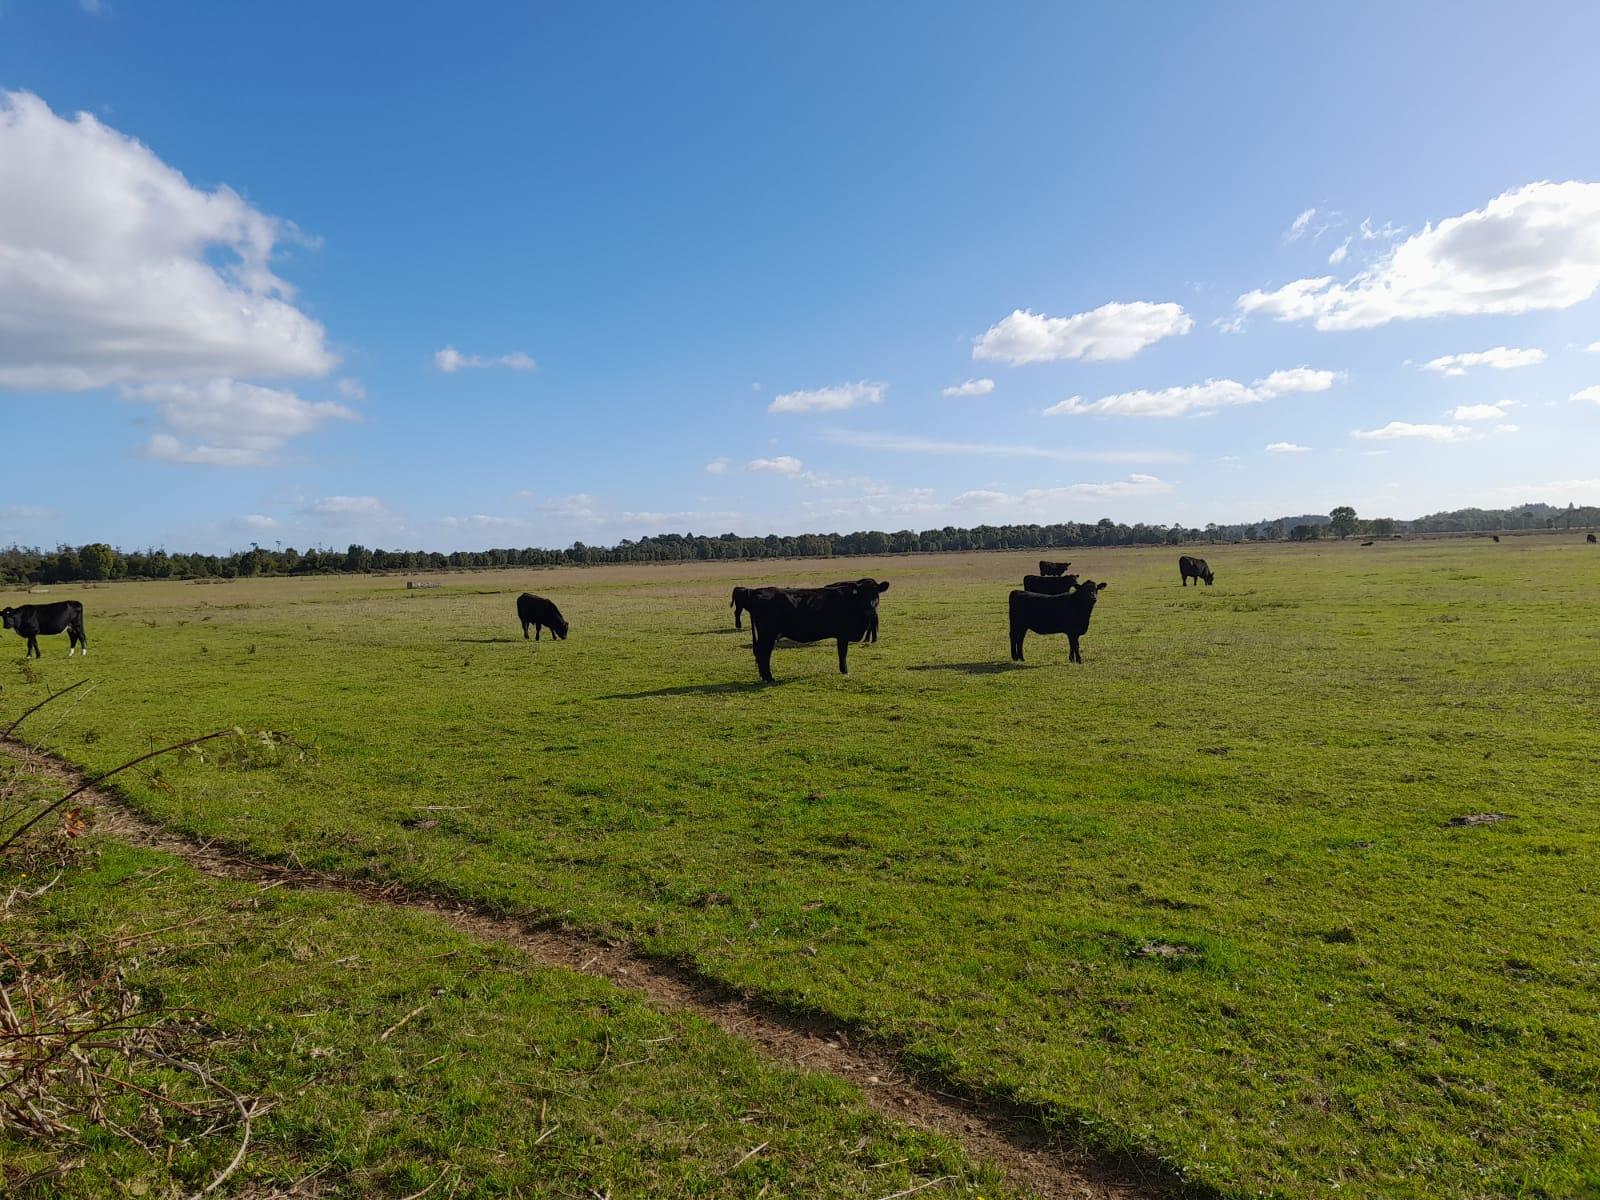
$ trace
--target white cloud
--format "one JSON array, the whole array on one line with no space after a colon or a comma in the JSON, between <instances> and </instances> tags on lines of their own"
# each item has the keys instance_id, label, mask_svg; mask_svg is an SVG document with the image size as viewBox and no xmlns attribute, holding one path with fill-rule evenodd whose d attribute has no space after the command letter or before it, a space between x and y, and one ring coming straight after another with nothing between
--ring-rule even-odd
<instances>
[{"instance_id":1,"label":"white cloud","mask_svg":"<svg viewBox=\"0 0 1600 1200\"><path fill-rule=\"evenodd\" d=\"M272 454L291 438L309 433L328 420L358 420L357 414L345 405L331 402L308 402L292 392L224 379L215 379L202 384L180 383L154 383L124 389L124 397L152 405L167 431L153 436L142 449L141 456L162 461L227 466L262 466L272 462Z\"/></svg>"},{"instance_id":2,"label":"white cloud","mask_svg":"<svg viewBox=\"0 0 1600 1200\"><path fill-rule=\"evenodd\" d=\"M1366 329L1396 320L1455 315L1510 313L1567 308L1589 298L1600 286L1600 183L1532 183L1494 198L1483 208L1427 226L1345 284L1335 284L1331 276L1295 281L1273 292L1255 290L1241 296L1236 305L1243 314L1261 313L1285 321L1312 321L1319 330ZM1363 236L1382 236L1364 223Z\"/></svg>"},{"instance_id":3,"label":"white cloud","mask_svg":"<svg viewBox=\"0 0 1600 1200\"><path fill-rule=\"evenodd\" d=\"M804 466L800 459L787 455L781 455L770 458L757 458L747 462L744 471L755 473L768 473L791 476L799 474Z\"/></svg>"},{"instance_id":4,"label":"white cloud","mask_svg":"<svg viewBox=\"0 0 1600 1200\"><path fill-rule=\"evenodd\" d=\"M1500 494L1516 497L1524 501L1539 500L1555 504L1570 503L1591 504L1600 503L1600 478L1592 479L1578 479L1546 483L1509 486L1496 489Z\"/></svg>"},{"instance_id":5,"label":"white cloud","mask_svg":"<svg viewBox=\"0 0 1600 1200\"><path fill-rule=\"evenodd\" d=\"M953 502L956 507L1002 508L1017 511L1012 515L1058 513L1066 503L1088 499L1117 499L1169 494L1175 490L1172 484L1155 476L1146 474L1133 474L1124 479L1105 482L1087 482L1048 488L1034 488L1015 494L989 489L978 489L959 494Z\"/></svg>"},{"instance_id":6,"label":"white cloud","mask_svg":"<svg viewBox=\"0 0 1600 1200\"><path fill-rule=\"evenodd\" d=\"M521 351L495 356L463 355L452 346L448 345L434 354L434 366L443 373L452 373L464 369L503 368L520 371L537 370L537 363L532 357Z\"/></svg>"},{"instance_id":7,"label":"white cloud","mask_svg":"<svg viewBox=\"0 0 1600 1200\"><path fill-rule=\"evenodd\" d=\"M1450 415L1453 420L1460 421L1478 422L1501 419L1507 415L1502 406L1493 404L1459 405L1451 411Z\"/></svg>"},{"instance_id":8,"label":"white cloud","mask_svg":"<svg viewBox=\"0 0 1600 1200\"><path fill-rule=\"evenodd\" d=\"M270 532L282 528L282 522L270 516L258 514L248 514L238 518L238 524L247 529L257 532Z\"/></svg>"},{"instance_id":9,"label":"white cloud","mask_svg":"<svg viewBox=\"0 0 1600 1200\"><path fill-rule=\"evenodd\" d=\"M448 516L440 519L445 528L470 530L499 529L516 526L523 523L511 518L482 514L474 514L461 517Z\"/></svg>"},{"instance_id":10,"label":"white cloud","mask_svg":"<svg viewBox=\"0 0 1600 1200\"><path fill-rule=\"evenodd\" d=\"M1338 265L1346 259L1352 241L1352 237L1346 237L1341 244L1330 253L1328 260L1329 265Z\"/></svg>"},{"instance_id":11,"label":"white cloud","mask_svg":"<svg viewBox=\"0 0 1600 1200\"><path fill-rule=\"evenodd\" d=\"M940 394L945 397L968 397L988 395L994 391L995 385L994 380L988 378L968 379L962 384L945 387Z\"/></svg>"},{"instance_id":12,"label":"white cloud","mask_svg":"<svg viewBox=\"0 0 1600 1200\"><path fill-rule=\"evenodd\" d=\"M1309 447L1290 442L1272 442L1265 447L1266 452L1277 454L1289 454L1304 453L1309 451Z\"/></svg>"},{"instance_id":13,"label":"white cloud","mask_svg":"<svg viewBox=\"0 0 1600 1200\"><path fill-rule=\"evenodd\" d=\"M799 390L780 394L768 405L768 411L774 413L792 413L822 411L842 411L862 405L882 403L888 384L863 381L845 383L813 390Z\"/></svg>"},{"instance_id":14,"label":"white cloud","mask_svg":"<svg viewBox=\"0 0 1600 1200\"><path fill-rule=\"evenodd\" d=\"M704 469L707 474L718 475L724 474L729 470L730 462L728 458L724 457L719 457L709 462L705 465Z\"/></svg>"},{"instance_id":15,"label":"white cloud","mask_svg":"<svg viewBox=\"0 0 1600 1200\"><path fill-rule=\"evenodd\" d=\"M1298 240L1305 234L1316 215L1317 211L1315 207L1304 210L1296 217L1284 235L1284 241L1293 242Z\"/></svg>"},{"instance_id":16,"label":"white cloud","mask_svg":"<svg viewBox=\"0 0 1600 1200\"><path fill-rule=\"evenodd\" d=\"M387 509L378 498L371 496L356 496L334 495L312 501L300 510L304 515L325 518L338 519L354 517L385 517L389 515Z\"/></svg>"},{"instance_id":17,"label":"white cloud","mask_svg":"<svg viewBox=\"0 0 1600 1200\"><path fill-rule=\"evenodd\" d=\"M1570 399L1574 401L1589 402L1600 404L1600 385L1593 385L1572 393Z\"/></svg>"},{"instance_id":18,"label":"white cloud","mask_svg":"<svg viewBox=\"0 0 1600 1200\"><path fill-rule=\"evenodd\" d=\"M1304 366L1275 372L1248 385L1229 379L1209 379L1200 384L1168 388L1157 391L1141 390L1110 395L1089 403L1076 395L1044 409L1044 415L1084 414L1093 413L1124 416L1167 417L1214 412L1218 409L1260 403L1284 394L1324 392L1344 377L1341 372L1311 369Z\"/></svg>"},{"instance_id":19,"label":"white cloud","mask_svg":"<svg viewBox=\"0 0 1600 1200\"><path fill-rule=\"evenodd\" d=\"M293 306L293 290L269 265L278 242L299 237L292 225L260 213L227 186L201 192L143 145L83 113L65 120L30 92L0 92L0 327L0 388L36 391L74 391L113 385L218 377L306 377L323 375L335 365L320 325Z\"/></svg>"},{"instance_id":20,"label":"white cloud","mask_svg":"<svg viewBox=\"0 0 1600 1200\"><path fill-rule=\"evenodd\" d=\"M1498 433L1515 433L1520 431L1520 426L1513 423L1504 423L1496 425L1495 430Z\"/></svg>"},{"instance_id":21,"label":"white cloud","mask_svg":"<svg viewBox=\"0 0 1600 1200\"><path fill-rule=\"evenodd\" d=\"M831 429L823 434L831 442L868 449L917 454L1008 458L1035 458L1066 462L1133 463L1172 463L1186 461L1189 456L1180 452L1157 450L1126 450L1090 451L1056 449L1028 444L951 441L911 435Z\"/></svg>"},{"instance_id":22,"label":"white cloud","mask_svg":"<svg viewBox=\"0 0 1600 1200\"><path fill-rule=\"evenodd\" d=\"M1422 439L1440 442L1452 442L1461 440L1472 432L1463 425L1420 424L1398 421L1392 421L1378 429L1353 431L1353 437L1366 440Z\"/></svg>"},{"instance_id":23,"label":"white cloud","mask_svg":"<svg viewBox=\"0 0 1600 1200\"><path fill-rule=\"evenodd\" d=\"M1438 357L1424 364L1423 369L1437 372L1450 377L1464 376L1471 367L1484 366L1501 370L1506 370L1535 365L1544 362L1547 356L1543 349L1533 348L1520 349L1501 346L1486 351L1462 353Z\"/></svg>"},{"instance_id":24,"label":"white cloud","mask_svg":"<svg viewBox=\"0 0 1600 1200\"><path fill-rule=\"evenodd\" d=\"M1596 341L1587 345L1586 351L1590 353L1600 353L1600 341Z\"/></svg>"},{"instance_id":25,"label":"white cloud","mask_svg":"<svg viewBox=\"0 0 1600 1200\"><path fill-rule=\"evenodd\" d=\"M971 356L976 360L994 360L1016 365L1067 360L1106 361L1125 360L1162 338L1186 334L1193 326L1193 320L1178 303L1115 302L1069 317L1055 318L1017 309L976 339Z\"/></svg>"},{"instance_id":26,"label":"white cloud","mask_svg":"<svg viewBox=\"0 0 1600 1200\"><path fill-rule=\"evenodd\" d=\"M1371 218L1365 218L1360 224L1359 229L1362 239L1366 241L1379 240L1391 240L1404 234L1404 227L1394 225L1386 221L1381 228L1374 227Z\"/></svg>"},{"instance_id":27,"label":"white cloud","mask_svg":"<svg viewBox=\"0 0 1600 1200\"><path fill-rule=\"evenodd\" d=\"M348 399L356 401L365 400L367 393L364 385L359 379L348 377L337 380L336 389L340 395Z\"/></svg>"}]
</instances>

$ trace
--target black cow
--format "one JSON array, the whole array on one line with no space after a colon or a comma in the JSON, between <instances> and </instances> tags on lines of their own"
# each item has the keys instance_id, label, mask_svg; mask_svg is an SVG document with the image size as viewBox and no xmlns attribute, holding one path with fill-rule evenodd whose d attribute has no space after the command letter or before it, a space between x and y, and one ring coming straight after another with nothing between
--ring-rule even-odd
<instances>
[{"instance_id":1,"label":"black cow","mask_svg":"<svg viewBox=\"0 0 1600 1200\"><path fill-rule=\"evenodd\" d=\"M878 613L878 600L881 593L877 588L877 581L869 576L858 580L836 582L825 586L833 588L851 588L859 585L870 590L872 611L870 623L861 640L865 643L877 643L879 630Z\"/></svg>"},{"instance_id":2,"label":"black cow","mask_svg":"<svg viewBox=\"0 0 1600 1200\"><path fill-rule=\"evenodd\" d=\"M534 640L541 640L543 627L549 627L554 638L566 639L570 628L553 601L524 592L517 600L517 613L527 640L530 626L534 628Z\"/></svg>"},{"instance_id":3,"label":"black cow","mask_svg":"<svg viewBox=\"0 0 1600 1200\"><path fill-rule=\"evenodd\" d=\"M1052 634L1065 633L1070 643L1069 662L1082 663L1078 640L1086 633L1098 595L1107 585L1086 579L1074 591L1056 596L1048 596L1024 590L1014 590L1010 593L1009 606L1011 657L1013 661L1023 662L1023 644L1027 633Z\"/></svg>"},{"instance_id":4,"label":"black cow","mask_svg":"<svg viewBox=\"0 0 1600 1200\"><path fill-rule=\"evenodd\" d=\"M1214 581L1214 574L1204 559L1182 554L1179 561L1181 583L1185 587L1191 578L1196 580L1196 586L1199 586L1199 581L1203 579L1207 586L1211 586Z\"/></svg>"},{"instance_id":5,"label":"black cow","mask_svg":"<svg viewBox=\"0 0 1600 1200\"><path fill-rule=\"evenodd\" d=\"M849 643L862 639L872 626L878 596L890 586L888 582L858 581L828 587L799 589L775 588L752 589L746 604L752 620L754 653L761 678L767 682L774 682L771 672L771 652L781 636L796 642L808 643L831 638L836 640L840 672L848 674L847 653Z\"/></svg>"},{"instance_id":6,"label":"black cow","mask_svg":"<svg viewBox=\"0 0 1600 1200\"><path fill-rule=\"evenodd\" d=\"M53 635L66 631L69 636L69 656L73 655L80 645L87 655L87 641L84 630L82 603L77 601L62 601L46 604L32 604L5 608L0 613L4 629L13 629L28 642L25 656L42 657L37 641L39 635Z\"/></svg>"},{"instance_id":7,"label":"black cow","mask_svg":"<svg viewBox=\"0 0 1600 1200\"><path fill-rule=\"evenodd\" d=\"M1492 535L1492 539L1494 543L1498 544L1501 540L1499 535Z\"/></svg>"},{"instance_id":8,"label":"black cow","mask_svg":"<svg viewBox=\"0 0 1600 1200\"><path fill-rule=\"evenodd\" d=\"M1363 547L1368 547L1374 545L1373 541L1369 540L1359 543Z\"/></svg>"},{"instance_id":9,"label":"black cow","mask_svg":"<svg viewBox=\"0 0 1600 1200\"><path fill-rule=\"evenodd\" d=\"M1586 538L1587 544L1597 544L1597 539L1596 534L1592 533L1589 533Z\"/></svg>"},{"instance_id":10,"label":"black cow","mask_svg":"<svg viewBox=\"0 0 1600 1200\"><path fill-rule=\"evenodd\" d=\"M748 594L756 589L736 585L732 590L730 605L734 611L736 629L743 629L741 618L743 613L748 606L746 602Z\"/></svg>"},{"instance_id":11,"label":"black cow","mask_svg":"<svg viewBox=\"0 0 1600 1200\"><path fill-rule=\"evenodd\" d=\"M1070 561L1062 562L1053 562L1045 560L1039 560L1039 573L1044 576L1053 577L1064 575L1071 564Z\"/></svg>"},{"instance_id":12,"label":"black cow","mask_svg":"<svg viewBox=\"0 0 1600 1200\"><path fill-rule=\"evenodd\" d=\"M1024 590L1040 594L1051 595L1065 594L1078 586L1079 578L1078 574L1069 574L1058 577L1048 577L1037 575L1025 575L1022 584Z\"/></svg>"}]
</instances>

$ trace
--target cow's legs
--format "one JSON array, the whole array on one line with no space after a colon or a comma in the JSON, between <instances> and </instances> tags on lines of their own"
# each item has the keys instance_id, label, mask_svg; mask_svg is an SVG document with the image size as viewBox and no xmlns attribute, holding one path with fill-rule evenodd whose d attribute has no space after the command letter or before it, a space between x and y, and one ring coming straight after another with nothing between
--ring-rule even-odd
<instances>
[{"instance_id":1,"label":"cow's legs","mask_svg":"<svg viewBox=\"0 0 1600 1200\"><path fill-rule=\"evenodd\" d=\"M1023 650L1023 645L1027 630L1013 628L1011 635L1011 659L1018 662L1024 661Z\"/></svg>"},{"instance_id":2,"label":"cow's legs","mask_svg":"<svg viewBox=\"0 0 1600 1200\"><path fill-rule=\"evenodd\" d=\"M529 630L531 622L523 621L522 624L525 640L530 638Z\"/></svg>"},{"instance_id":3,"label":"cow's legs","mask_svg":"<svg viewBox=\"0 0 1600 1200\"><path fill-rule=\"evenodd\" d=\"M35 635L29 635L27 641L27 652L24 657L33 657L42 658Z\"/></svg>"},{"instance_id":4,"label":"cow's legs","mask_svg":"<svg viewBox=\"0 0 1600 1200\"><path fill-rule=\"evenodd\" d=\"M753 627L753 637L752 646L761 678L768 683L774 682L770 667L772 651L776 641L776 636L756 635Z\"/></svg>"},{"instance_id":5,"label":"cow's legs","mask_svg":"<svg viewBox=\"0 0 1600 1200\"><path fill-rule=\"evenodd\" d=\"M1081 664L1082 660L1079 645L1079 636L1074 634L1068 634L1070 644L1069 661Z\"/></svg>"},{"instance_id":6,"label":"cow's legs","mask_svg":"<svg viewBox=\"0 0 1600 1200\"><path fill-rule=\"evenodd\" d=\"M735 626L737 631L743 628L741 620L743 609L735 606Z\"/></svg>"},{"instance_id":7,"label":"cow's legs","mask_svg":"<svg viewBox=\"0 0 1600 1200\"><path fill-rule=\"evenodd\" d=\"M848 674L847 658L849 639L845 637L836 638L840 672L843 674Z\"/></svg>"},{"instance_id":8,"label":"cow's legs","mask_svg":"<svg viewBox=\"0 0 1600 1200\"><path fill-rule=\"evenodd\" d=\"M537 641L542 640L542 624L538 623L535 623L535 640Z\"/></svg>"}]
</instances>

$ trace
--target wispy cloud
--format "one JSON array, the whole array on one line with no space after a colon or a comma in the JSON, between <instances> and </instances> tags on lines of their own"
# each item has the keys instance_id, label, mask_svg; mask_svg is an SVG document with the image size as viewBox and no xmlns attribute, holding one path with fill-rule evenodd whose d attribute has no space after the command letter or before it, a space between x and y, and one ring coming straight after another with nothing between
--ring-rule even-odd
<instances>
[{"instance_id":1,"label":"wispy cloud","mask_svg":"<svg viewBox=\"0 0 1600 1200\"><path fill-rule=\"evenodd\" d=\"M963 383L946 387L942 390L941 395L945 397L971 397L988 395L994 391L995 383L993 379L986 378L968 379Z\"/></svg>"},{"instance_id":2,"label":"wispy cloud","mask_svg":"<svg viewBox=\"0 0 1600 1200\"><path fill-rule=\"evenodd\" d=\"M830 428L822 436L834 443L868 449L899 453L1020 459L1042 459L1062 462L1137 463L1173 463L1187 461L1188 455L1180 452L1147 449L1094 451L1058 449L1023 443L1002 443L947 440L894 433L874 433Z\"/></svg>"},{"instance_id":3,"label":"wispy cloud","mask_svg":"<svg viewBox=\"0 0 1600 1200\"><path fill-rule=\"evenodd\" d=\"M1392 421L1380 428L1354 431L1352 435L1357 439L1376 440L1418 439L1439 442L1456 442L1468 437L1472 431L1468 426Z\"/></svg>"},{"instance_id":4,"label":"wispy cloud","mask_svg":"<svg viewBox=\"0 0 1600 1200\"><path fill-rule=\"evenodd\" d=\"M1502 346L1488 350L1448 355L1432 359L1423 365L1423 369L1433 371L1449 377L1463 377L1470 368L1481 366L1502 370L1507 370L1536 365L1544 362L1547 356L1544 350L1537 348L1510 348Z\"/></svg>"},{"instance_id":5,"label":"wispy cloud","mask_svg":"<svg viewBox=\"0 0 1600 1200\"><path fill-rule=\"evenodd\" d=\"M1015 365L1070 360L1111 361L1128 359L1156 341L1190 332L1194 321L1178 303L1113 302L1069 317L1050 317L1018 309L991 327L975 341L971 356L976 360L993 360Z\"/></svg>"},{"instance_id":6,"label":"wispy cloud","mask_svg":"<svg viewBox=\"0 0 1600 1200\"><path fill-rule=\"evenodd\" d=\"M752 459L745 465L744 471L754 473L768 473L789 476L798 475L803 469L802 460L786 454L773 457Z\"/></svg>"},{"instance_id":7,"label":"wispy cloud","mask_svg":"<svg viewBox=\"0 0 1600 1200\"><path fill-rule=\"evenodd\" d=\"M1286 441L1268 443L1265 448L1266 452L1276 454L1295 454L1308 452L1310 448L1306 446Z\"/></svg>"},{"instance_id":8,"label":"wispy cloud","mask_svg":"<svg viewBox=\"0 0 1600 1200\"><path fill-rule=\"evenodd\" d=\"M729 459L725 457L719 457L705 464L704 470L706 474L717 475L721 475L727 473L731 464Z\"/></svg>"},{"instance_id":9,"label":"wispy cloud","mask_svg":"<svg viewBox=\"0 0 1600 1200\"><path fill-rule=\"evenodd\" d=\"M465 369L503 368L518 371L532 371L538 369L536 360L520 350L496 356L465 355L448 345L434 354L434 365L442 373L452 373Z\"/></svg>"},{"instance_id":10,"label":"wispy cloud","mask_svg":"<svg viewBox=\"0 0 1600 1200\"><path fill-rule=\"evenodd\" d=\"M1173 417L1211 412L1219 409L1260 403L1286 394L1323 392L1329 389L1343 377L1341 372L1312 369L1303 366L1275 372L1248 385L1229 379L1209 379L1200 384L1156 390L1141 390L1110 395L1089 403L1077 395L1044 409L1046 416L1096 414L1143 417Z\"/></svg>"}]
</instances>

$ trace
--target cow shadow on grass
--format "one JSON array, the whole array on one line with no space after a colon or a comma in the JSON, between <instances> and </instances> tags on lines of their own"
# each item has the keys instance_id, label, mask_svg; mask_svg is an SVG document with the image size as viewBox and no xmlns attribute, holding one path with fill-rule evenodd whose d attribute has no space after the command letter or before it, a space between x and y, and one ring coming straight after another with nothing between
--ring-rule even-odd
<instances>
[{"instance_id":1,"label":"cow shadow on grass","mask_svg":"<svg viewBox=\"0 0 1600 1200\"><path fill-rule=\"evenodd\" d=\"M512 637L486 637L476 638L465 637L450 639L457 643L484 644L513 643L524 639Z\"/></svg>"},{"instance_id":2,"label":"cow shadow on grass","mask_svg":"<svg viewBox=\"0 0 1600 1200\"><path fill-rule=\"evenodd\" d=\"M729 694L748 692L783 686L788 680L779 680L769 684L758 679L738 682L726 682L675 686L636 692L607 694L596 697L601 700L633 700L658 697Z\"/></svg>"},{"instance_id":3,"label":"cow shadow on grass","mask_svg":"<svg viewBox=\"0 0 1600 1200\"><path fill-rule=\"evenodd\" d=\"M1004 673L1012 671L1034 669L1034 664L1003 661L987 661L956 663L937 663L914 665L906 668L911 671L925 672L932 671L947 671L963 673L971 675L988 675Z\"/></svg>"}]
</instances>

